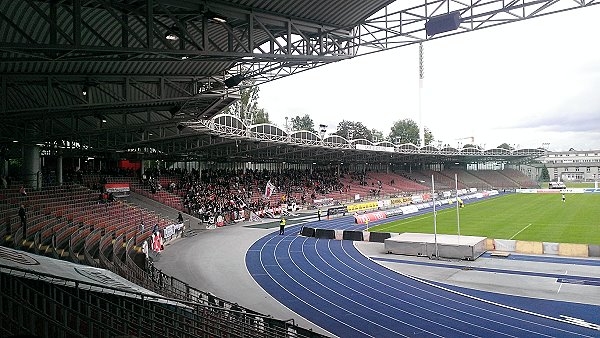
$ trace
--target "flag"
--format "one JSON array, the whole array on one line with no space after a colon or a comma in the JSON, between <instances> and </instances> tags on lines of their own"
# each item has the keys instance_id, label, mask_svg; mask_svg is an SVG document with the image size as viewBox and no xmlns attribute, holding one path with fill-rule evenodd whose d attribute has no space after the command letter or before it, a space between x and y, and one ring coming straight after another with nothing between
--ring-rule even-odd
<instances>
[{"instance_id":1,"label":"flag","mask_svg":"<svg viewBox=\"0 0 600 338\"><path fill-rule=\"evenodd\" d=\"M265 198L270 198L273 193L275 187L269 180L266 185L265 189L265 193L264 194Z\"/></svg>"}]
</instances>

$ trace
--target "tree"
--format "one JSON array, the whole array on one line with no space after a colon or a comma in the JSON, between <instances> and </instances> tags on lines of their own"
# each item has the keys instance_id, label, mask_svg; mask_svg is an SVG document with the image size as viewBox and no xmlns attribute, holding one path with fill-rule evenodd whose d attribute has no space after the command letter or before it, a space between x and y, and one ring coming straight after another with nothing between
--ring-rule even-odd
<instances>
[{"instance_id":1,"label":"tree","mask_svg":"<svg viewBox=\"0 0 600 338\"><path fill-rule=\"evenodd\" d=\"M371 132L372 138L372 142L378 142L385 141L386 139L381 131L380 131L376 129L372 129Z\"/></svg>"},{"instance_id":2,"label":"tree","mask_svg":"<svg viewBox=\"0 0 600 338\"><path fill-rule=\"evenodd\" d=\"M343 120L338 124L337 130L334 134L343 137L347 139L366 139L370 141L372 140L372 135L370 130L360 122L355 122Z\"/></svg>"},{"instance_id":3,"label":"tree","mask_svg":"<svg viewBox=\"0 0 600 338\"><path fill-rule=\"evenodd\" d=\"M315 129L314 128L314 122L311 117L307 114L306 113L303 117L297 116L291 119L292 125L292 130L305 130L310 131L316 133Z\"/></svg>"},{"instance_id":4,"label":"tree","mask_svg":"<svg viewBox=\"0 0 600 338\"><path fill-rule=\"evenodd\" d=\"M425 144L428 145L432 143L434 139L432 132L426 127L424 127L424 132Z\"/></svg>"},{"instance_id":5,"label":"tree","mask_svg":"<svg viewBox=\"0 0 600 338\"><path fill-rule=\"evenodd\" d=\"M395 122L390 131L389 138L392 142L401 144L406 143L412 143L416 145L420 145L419 128L418 124L411 119L403 119ZM432 132L426 127L424 128L425 144L430 144L434 138Z\"/></svg>"},{"instance_id":6,"label":"tree","mask_svg":"<svg viewBox=\"0 0 600 338\"><path fill-rule=\"evenodd\" d=\"M510 146L510 145L506 143L502 143L501 145L497 146L497 148L502 149L510 150L514 150L514 148Z\"/></svg>"},{"instance_id":7,"label":"tree","mask_svg":"<svg viewBox=\"0 0 600 338\"><path fill-rule=\"evenodd\" d=\"M540 180L544 182L546 182L550 181L550 178L548 170L546 166L544 165L541 171Z\"/></svg>"},{"instance_id":8,"label":"tree","mask_svg":"<svg viewBox=\"0 0 600 338\"><path fill-rule=\"evenodd\" d=\"M271 123L269 119L269 115L264 108L257 108L253 113L252 111L251 120L253 121L252 124Z\"/></svg>"},{"instance_id":9,"label":"tree","mask_svg":"<svg viewBox=\"0 0 600 338\"><path fill-rule=\"evenodd\" d=\"M240 90L240 99L236 101L225 109L225 113L236 116L245 122L249 122L249 124L270 123L269 116L265 109L258 106L259 91L259 87L255 85L253 80L245 80Z\"/></svg>"}]
</instances>

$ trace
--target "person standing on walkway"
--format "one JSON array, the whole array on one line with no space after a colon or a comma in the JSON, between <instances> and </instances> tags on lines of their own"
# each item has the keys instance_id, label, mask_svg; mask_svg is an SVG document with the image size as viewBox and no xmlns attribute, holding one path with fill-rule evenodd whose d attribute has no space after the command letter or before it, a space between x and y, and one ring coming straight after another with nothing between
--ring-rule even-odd
<instances>
[{"instance_id":1,"label":"person standing on walkway","mask_svg":"<svg viewBox=\"0 0 600 338\"><path fill-rule=\"evenodd\" d=\"M283 235L284 234L284 230L286 223L286 221L284 217L282 217L280 221L280 228L279 235Z\"/></svg>"},{"instance_id":2,"label":"person standing on walkway","mask_svg":"<svg viewBox=\"0 0 600 338\"><path fill-rule=\"evenodd\" d=\"M318 209L318 221L322 220L321 219L321 209Z\"/></svg>"},{"instance_id":3,"label":"person standing on walkway","mask_svg":"<svg viewBox=\"0 0 600 338\"><path fill-rule=\"evenodd\" d=\"M26 236L26 212L23 204L21 204L19 209L18 214L19 215L22 228L23 232L23 239L24 239L28 238Z\"/></svg>"}]
</instances>

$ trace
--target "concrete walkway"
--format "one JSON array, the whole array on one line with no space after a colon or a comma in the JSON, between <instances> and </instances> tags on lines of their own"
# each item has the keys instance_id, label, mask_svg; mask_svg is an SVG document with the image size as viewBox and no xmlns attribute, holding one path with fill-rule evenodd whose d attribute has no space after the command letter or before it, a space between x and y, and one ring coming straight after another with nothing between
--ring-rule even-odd
<instances>
[{"instance_id":1,"label":"concrete walkway","mask_svg":"<svg viewBox=\"0 0 600 338\"><path fill-rule=\"evenodd\" d=\"M245 264L245 256L248 249L255 241L267 234L278 230L277 226L268 229L251 227L252 223L239 223L234 225L204 231L200 233L193 230L190 236L170 242L162 253L159 261L154 264L166 273L184 281L194 287L212 293L216 296L238 304L242 306L282 320L293 319L295 324L324 334L328 333L290 310L274 299L258 285L249 273ZM317 219L306 219L307 214L302 214L298 216L304 222ZM271 220L267 223L277 224L277 220ZM296 224L295 217L288 218Z\"/></svg>"}]
</instances>

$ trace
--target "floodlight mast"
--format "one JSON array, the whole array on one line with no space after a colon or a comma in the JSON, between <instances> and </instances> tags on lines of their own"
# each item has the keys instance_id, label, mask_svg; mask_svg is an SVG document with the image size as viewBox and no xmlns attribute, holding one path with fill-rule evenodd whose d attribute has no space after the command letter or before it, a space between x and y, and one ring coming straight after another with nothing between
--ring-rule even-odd
<instances>
[{"instance_id":1,"label":"floodlight mast","mask_svg":"<svg viewBox=\"0 0 600 338\"><path fill-rule=\"evenodd\" d=\"M460 224L459 207L458 186L457 174L455 172L455 184L456 202L455 200L456 206L457 225L458 239L459 245L460 243L460 234L461 236L460 229Z\"/></svg>"},{"instance_id":2,"label":"floodlight mast","mask_svg":"<svg viewBox=\"0 0 600 338\"><path fill-rule=\"evenodd\" d=\"M425 145L424 126L423 122L422 113L422 94L424 82L424 51L422 42L419 42L419 92L418 96L419 102L418 101L419 117L419 133L420 147L426 146Z\"/></svg>"},{"instance_id":3,"label":"floodlight mast","mask_svg":"<svg viewBox=\"0 0 600 338\"><path fill-rule=\"evenodd\" d=\"M432 173L431 177L432 189L433 210L433 214L434 232L435 253L435 259L439 259L439 254L437 236L437 219L436 208L435 189L434 180L434 176Z\"/></svg>"}]
</instances>

